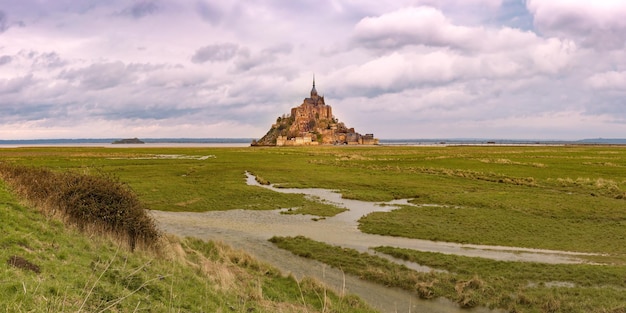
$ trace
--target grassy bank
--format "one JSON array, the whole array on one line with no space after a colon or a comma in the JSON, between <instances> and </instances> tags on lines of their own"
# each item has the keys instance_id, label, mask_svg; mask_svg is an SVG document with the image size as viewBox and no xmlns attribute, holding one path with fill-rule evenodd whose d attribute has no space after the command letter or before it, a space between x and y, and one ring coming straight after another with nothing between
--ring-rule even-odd
<instances>
[{"instance_id":1,"label":"grassy bank","mask_svg":"<svg viewBox=\"0 0 626 313\"><path fill-rule=\"evenodd\" d=\"M338 296L313 279L307 278L298 281L291 277L284 277L275 269L252 258L244 252L231 249L223 244L190 238L181 239L169 236L159 237L158 249L144 249L142 244L132 252L127 245L115 240L115 236L103 237L94 232L85 232L85 228L65 226L60 219L46 217L38 211L23 205L10 193L4 183L0 182L0 283L0 307L9 312L131 312L142 311L165 312L373 312L357 298L350 296Z\"/></svg>"},{"instance_id":2,"label":"grassy bank","mask_svg":"<svg viewBox=\"0 0 626 313\"><path fill-rule=\"evenodd\" d=\"M386 247L379 247L375 250L398 258L430 267L433 271L426 273L418 272L380 257L318 242L300 237L274 237L269 240L279 247L300 256L320 261L370 281L390 286L406 289L425 299L443 297L455 301L462 307L485 306L491 308L503 309L509 312L623 312L626 308L626 266L613 267L592 265L555 265L534 263L494 261L489 259L475 258L424 252Z\"/></svg>"},{"instance_id":3,"label":"grassy bank","mask_svg":"<svg viewBox=\"0 0 626 313\"><path fill-rule=\"evenodd\" d=\"M108 235L126 244L133 251L137 245L147 248L154 248L160 236L155 223L147 213L147 208L132 191L128 186L108 176L100 176L84 175L68 172L54 172L41 168L0 164L0 178L4 180L19 197L35 207L48 216L55 216L66 222L94 235Z\"/></svg>"}]
</instances>

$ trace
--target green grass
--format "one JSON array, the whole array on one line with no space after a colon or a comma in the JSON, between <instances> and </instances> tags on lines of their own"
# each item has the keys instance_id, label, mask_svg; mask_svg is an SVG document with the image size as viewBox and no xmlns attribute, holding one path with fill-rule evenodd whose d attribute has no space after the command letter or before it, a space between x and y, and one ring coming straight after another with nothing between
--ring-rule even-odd
<instances>
[{"instance_id":1,"label":"green grass","mask_svg":"<svg viewBox=\"0 0 626 313\"><path fill-rule=\"evenodd\" d=\"M102 176L84 175L67 172L63 173L57 173L41 168L35 168L0 164L0 177L10 185L12 190L22 198L49 216L57 215L65 221L82 229L89 229L97 235L102 234L110 235L127 244L133 251L138 244L147 247L154 247L160 234L153 219L147 214L146 208L128 186L110 177Z\"/></svg>"},{"instance_id":2,"label":"green grass","mask_svg":"<svg viewBox=\"0 0 626 313\"><path fill-rule=\"evenodd\" d=\"M30 164L47 167L53 170L112 174L131 187L151 209L171 211L195 211L242 209L292 209L292 213L304 213L329 217L341 211L297 194L284 194L245 184L245 171L252 172L266 182L285 187L312 187L338 190L346 198L374 201L409 198L416 204L436 204L444 207L405 208L387 213L374 213L360 221L361 230L371 233L446 241L606 253L626 259L626 211L622 209L626 203L626 148L612 146L460 147L379 147L212 148L25 148L0 150L0 159L7 163Z\"/></svg>"},{"instance_id":3,"label":"green grass","mask_svg":"<svg viewBox=\"0 0 626 313\"><path fill-rule=\"evenodd\" d=\"M482 289L485 295L479 294L489 306L502 308L508 311L525 311L546 312L553 311L547 307L558 304L554 311L561 312L618 312L626 310L626 266L605 266L582 264L559 265L524 262L508 262L419 251L389 247L378 247L374 250L402 259L440 270L445 270L458 279L467 279L473 277L482 281Z\"/></svg>"},{"instance_id":4,"label":"green grass","mask_svg":"<svg viewBox=\"0 0 626 313\"><path fill-rule=\"evenodd\" d=\"M274 237L269 240L279 247L300 256L317 260L338 268L367 280L408 290L423 298L429 299L443 297L453 300L463 307L485 306L494 309L503 309L509 312L621 312L626 309L626 266L570 265L556 265L536 263L495 261L487 259L458 256L387 247L377 247L376 251L438 270L427 273L419 273L383 258L349 249L330 245L299 236L297 237Z\"/></svg>"},{"instance_id":5,"label":"green grass","mask_svg":"<svg viewBox=\"0 0 626 313\"><path fill-rule=\"evenodd\" d=\"M0 281L0 306L7 312L133 312L137 311L172 312L375 312L357 298L349 295L340 297L313 279L305 278L300 281L281 275L276 269L255 260L245 253L214 242L206 242L192 238L181 239L169 236L161 238L158 251L141 249L130 250L109 238L90 233L81 232L75 227L68 227L58 220L45 217L37 211L21 204L9 193L5 184L0 181ZM15 267L15 259L23 260Z\"/></svg>"},{"instance_id":6,"label":"green grass","mask_svg":"<svg viewBox=\"0 0 626 313\"><path fill-rule=\"evenodd\" d=\"M283 187L322 188L337 190L346 198L375 201L410 198L413 204L435 204L439 207L405 207L391 212L370 214L360 220L360 230L370 233L464 243L514 246L599 253L606 255L593 257L593 261L603 263L607 267L581 267L576 269L582 276L601 277L614 269L619 280L626 258L626 148L617 146L439 147L378 147L190 148L32 148L0 149L0 162L45 167L53 171L112 175L128 185L149 208L160 210L197 212L211 210L250 209L259 210L292 209L292 213L304 213L330 217L337 209L296 194L284 194L245 184L245 171L252 172L266 182ZM621 299L622 287L603 289L600 295L580 281L574 288L551 287L523 289L514 307L524 308L525 302L544 299L546 303L534 305L548 309L559 307L562 312L579 293L581 299L597 298L609 304ZM571 271L569 265L555 265L554 272ZM503 263L501 267L518 270L514 264ZM473 277L467 276L461 279L470 282ZM480 285L476 280L467 287ZM480 276L482 283L492 282ZM20 235L13 235L13 239L18 242ZM434 256L445 261L445 256ZM604 306L610 311L614 306Z\"/></svg>"}]
</instances>

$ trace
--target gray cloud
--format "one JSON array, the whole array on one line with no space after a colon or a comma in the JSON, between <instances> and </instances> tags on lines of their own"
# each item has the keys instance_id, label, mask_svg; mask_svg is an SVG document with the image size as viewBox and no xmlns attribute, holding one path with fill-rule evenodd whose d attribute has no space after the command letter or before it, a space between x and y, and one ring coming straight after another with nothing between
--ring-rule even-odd
<instances>
[{"instance_id":1,"label":"gray cloud","mask_svg":"<svg viewBox=\"0 0 626 313\"><path fill-rule=\"evenodd\" d=\"M40 54L36 53L31 56L33 60L33 65L48 68L56 68L61 67L66 65L67 63L66 61L62 60L58 53L54 52L50 52L46 53L42 53Z\"/></svg>"},{"instance_id":2,"label":"gray cloud","mask_svg":"<svg viewBox=\"0 0 626 313\"><path fill-rule=\"evenodd\" d=\"M4 95L8 94L21 92L33 83L34 79L32 74L29 75L7 79L0 79L0 95Z\"/></svg>"},{"instance_id":3,"label":"gray cloud","mask_svg":"<svg viewBox=\"0 0 626 313\"><path fill-rule=\"evenodd\" d=\"M135 106L130 105L120 108L116 108L103 112L97 115L109 120L129 119L136 120L163 120L194 115L196 115L202 110L197 108L183 108L161 107L148 104L142 104Z\"/></svg>"},{"instance_id":4,"label":"gray cloud","mask_svg":"<svg viewBox=\"0 0 626 313\"><path fill-rule=\"evenodd\" d=\"M197 1L195 7L196 12L199 14L202 19L208 22L213 25L216 25L220 23L222 19L224 14L220 8L211 3L204 1Z\"/></svg>"},{"instance_id":5,"label":"gray cloud","mask_svg":"<svg viewBox=\"0 0 626 313\"><path fill-rule=\"evenodd\" d=\"M253 54L247 49L241 50L235 63L236 69L239 71L247 71L256 67L269 61L265 58L264 58L262 54Z\"/></svg>"},{"instance_id":6,"label":"gray cloud","mask_svg":"<svg viewBox=\"0 0 626 313\"><path fill-rule=\"evenodd\" d=\"M8 55L2 55L4 56L0 56L0 66L2 66L2 65L10 63L12 61L12 57Z\"/></svg>"},{"instance_id":7,"label":"gray cloud","mask_svg":"<svg viewBox=\"0 0 626 313\"><path fill-rule=\"evenodd\" d=\"M1 10L0 11L0 33L2 33L8 29L9 27L7 17L5 12Z\"/></svg>"},{"instance_id":8,"label":"gray cloud","mask_svg":"<svg viewBox=\"0 0 626 313\"><path fill-rule=\"evenodd\" d=\"M240 49L235 64L236 70L242 72L248 71L257 67L264 65L270 65L276 62L281 55L289 55L293 50L293 46L288 43L283 43L275 45L262 49L260 52L256 53L251 52L250 49Z\"/></svg>"},{"instance_id":9,"label":"gray cloud","mask_svg":"<svg viewBox=\"0 0 626 313\"><path fill-rule=\"evenodd\" d=\"M233 58L239 49L239 48L236 44L228 43L223 43L221 44L215 44L202 47L197 50L191 58L191 62L199 64L207 62L220 62L227 61Z\"/></svg>"},{"instance_id":10,"label":"gray cloud","mask_svg":"<svg viewBox=\"0 0 626 313\"><path fill-rule=\"evenodd\" d=\"M135 78L132 72L127 70L126 66L121 62L112 62L110 63L99 63L93 64L87 67L76 69L72 69L62 72L59 76L59 78L67 80L80 86L87 89L106 89L121 85L126 85L134 83Z\"/></svg>"},{"instance_id":11,"label":"gray cloud","mask_svg":"<svg viewBox=\"0 0 626 313\"><path fill-rule=\"evenodd\" d=\"M289 43L280 43L275 45L274 45L264 49L261 51L265 54L275 55L280 54L290 54L293 50L293 45Z\"/></svg>"},{"instance_id":12,"label":"gray cloud","mask_svg":"<svg viewBox=\"0 0 626 313\"><path fill-rule=\"evenodd\" d=\"M43 104L7 103L0 103L0 122L5 123L17 123L25 121L41 120L42 119L55 117L55 115L50 113L55 112L55 105L51 104Z\"/></svg>"},{"instance_id":13,"label":"gray cloud","mask_svg":"<svg viewBox=\"0 0 626 313\"><path fill-rule=\"evenodd\" d=\"M158 11L159 7L154 1L145 0L143 1L138 1L131 6L124 9L121 14L130 16L134 18L141 18L153 14Z\"/></svg>"}]
</instances>

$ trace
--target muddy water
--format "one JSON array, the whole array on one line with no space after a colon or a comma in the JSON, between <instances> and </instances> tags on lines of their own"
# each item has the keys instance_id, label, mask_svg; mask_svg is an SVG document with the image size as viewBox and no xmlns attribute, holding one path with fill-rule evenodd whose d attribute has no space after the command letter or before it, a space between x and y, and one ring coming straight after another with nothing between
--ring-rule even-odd
<instances>
[{"instance_id":1,"label":"muddy water","mask_svg":"<svg viewBox=\"0 0 626 313\"><path fill-rule=\"evenodd\" d=\"M385 245L418 250L488 258L499 260L556 263L578 263L577 253L558 251L492 246L469 245L366 234L359 231L356 223L360 217L371 212L380 211L389 211L397 208L399 204L409 204L405 199L387 203L375 203L346 199L342 199L339 193L322 189L290 189L259 185L253 176L248 174L247 183L280 192L304 194L337 204L349 210L333 217L317 221L312 221L312 216L280 214L280 210L268 211L253 211L243 210L215 211L199 213L185 212L169 212L153 211L152 213L164 231L183 236L191 236L205 239L222 241L236 248L244 249L259 259L274 265L285 273L291 273L297 277L305 275L314 277L330 286L338 292L355 293L382 312L466 312L450 301L444 300L424 301L405 291L381 286L363 281L317 262L295 256L289 252L277 248L266 240L274 236L293 236L302 235L318 241L371 253L370 247ZM417 270L427 271L431 269L416 264L403 262L408 266ZM485 309L477 309L476 311L488 311Z\"/></svg>"}]
</instances>

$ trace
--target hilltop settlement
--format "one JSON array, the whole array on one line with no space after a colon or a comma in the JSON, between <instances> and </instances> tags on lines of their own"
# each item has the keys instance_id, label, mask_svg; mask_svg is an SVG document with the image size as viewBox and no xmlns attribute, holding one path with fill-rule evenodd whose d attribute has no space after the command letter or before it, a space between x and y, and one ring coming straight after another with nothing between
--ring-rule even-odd
<instances>
[{"instance_id":1,"label":"hilltop settlement","mask_svg":"<svg viewBox=\"0 0 626 313\"><path fill-rule=\"evenodd\" d=\"M353 128L349 128L332 115L332 107L325 104L324 96L319 96L315 86L315 80L313 77L313 86L309 97L304 99L302 104L291 109L291 113L288 115L279 116L268 132L260 139L252 142L252 146L287 146L340 144L355 145L377 145L378 141L373 134L368 134L362 135L356 132Z\"/></svg>"}]
</instances>

